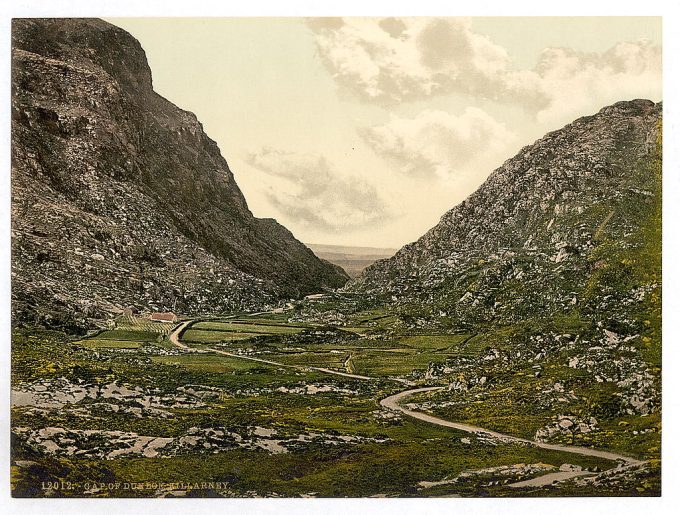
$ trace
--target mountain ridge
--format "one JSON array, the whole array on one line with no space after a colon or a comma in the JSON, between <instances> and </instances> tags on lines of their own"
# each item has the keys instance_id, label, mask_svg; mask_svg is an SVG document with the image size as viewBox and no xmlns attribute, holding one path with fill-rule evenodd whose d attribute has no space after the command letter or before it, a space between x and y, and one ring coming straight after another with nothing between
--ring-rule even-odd
<instances>
[{"instance_id":1,"label":"mountain ridge","mask_svg":"<svg viewBox=\"0 0 680 515\"><path fill-rule=\"evenodd\" d=\"M12 170L13 298L15 321L37 321L49 325L86 325L85 319L105 318L130 306L140 309L164 310L174 308L190 313L257 307L344 284L347 275L340 268L321 260L274 219L255 219L216 143L207 136L195 115L176 106L153 91L151 71L140 43L122 29L97 19L34 19L13 21Z\"/></svg>"},{"instance_id":2,"label":"mountain ridge","mask_svg":"<svg viewBox=\"0 0 680 515\"><path fill-rule=\"evenodd\" d=\"M474 262L488 260L500 266L523 257L545 264L573 264L582 276L589 274L588 253L594 248L593 239L600 225L611 227L620 222L609 207L624 206L623 194L633 204L648 201L650 183L643 178L634 178L636 163L653 152L660 129L661 105L647 100L624 101L604 108L594 115L580 118L560 129L547 134L496 169L479 188L466 199L443 215L438 223L415 242L405 245L390 259L378 261L366 269L362 275L345 286L345 290L387 296L398 302L416 301L434 301L437 294L455 312L463 314L468 309L455 306L467 292L471 282L459 279L466 269L493 274L493 265ZM499 314L490 308L484 317L490 320ZM589 226L579 227L579 217L587 219ZM496 271L498 281L505 281L504 272ZM459 284L454 288L441 285L447 281ZM454 289L460 296L447 299ZM548 241L540 241L543 231L547 234ZM540 311L540 301L531 305Z\"/></svg>"}]
</instances>

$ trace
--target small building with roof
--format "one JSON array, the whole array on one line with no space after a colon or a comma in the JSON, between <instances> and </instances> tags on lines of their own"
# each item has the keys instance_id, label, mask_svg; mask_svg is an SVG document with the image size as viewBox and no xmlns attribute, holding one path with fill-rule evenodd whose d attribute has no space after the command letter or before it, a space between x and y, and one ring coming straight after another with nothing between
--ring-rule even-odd
<instances>
[{"instance_id":1,"label":"small building with roof","mask_svg":"<svg viewBox=\"0 0 680 515\"><path fill-rule=\"evenodd\" d=\"M172 312L155 312L150 315L149 319L155 322L170 323L174 323L178 321L178 318L176 314Z\"/></svg>"}]
</instances>

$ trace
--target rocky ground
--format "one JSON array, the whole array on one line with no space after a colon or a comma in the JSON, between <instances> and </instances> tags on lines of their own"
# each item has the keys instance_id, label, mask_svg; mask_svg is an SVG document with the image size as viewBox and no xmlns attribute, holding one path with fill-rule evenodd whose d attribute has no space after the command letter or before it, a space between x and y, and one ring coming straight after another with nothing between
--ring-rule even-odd
<instances>
[{"instance_id":1,"label":"rocky ground","mask_svg":"<svg viewBox=\"0 0 680 515\"><path fill-rule=\"evenodd\" d=\"M231 431L226 427L206 428L190 427L184 436L174 437L142 436L132 432L116 431L67 429L60 427L48 427L37 430L21 427L13 428L13 435L27 445L34 447L47 454L58 456L75 456L99 459L112 459L123 456L161 457L174 456L192 452L218 453L226 449L262 450L272 454L287 453L306 444L329 445L351 444L371 442L381 443L387 440L344 435L337 436L311 432L290 436L280 436L276 430L257 426L248 428L242 433Z\"/></svg>"},{"instance_id":2,"label":"rocky ground","mask_svg":"<svg viewBox=\"0 0 680 515\"><path fill-rule=\"evenodd\" d=\"M589 479L618 493L649 483L642 494L654 493L654 475L647 469L599 476L614 465L608 460L535 449L529 445L482 434L466 434L418 422L379 404L381 398L407 388L391 368L385 368L376 379L364 380L333 376L306 368L291 368L205 353L208 346L196 343L204 352L168 347L165 340L154 339L130 348L117 346L118 340L105 340L106 334L77 342L56 333L19 332L15 336L12 405L13 474L16 496L156 496L215 495L231 497L284 496L359 496L525 495L538 489L549 495L574 487L574 495L598 491L596 487L575 487L575 479ZM301 352L310 358L302 361L311 366L344 367L346 349L385 345L383 328L376 326L367 333L326 328L236 342L231 345L252 348L250 356L266 355L273 362ZM478 399L491 408L497 401L482 388L493 388L495 380L490 370L471 385L440 375L448 373L430 365L417 376L407 375L420 384L451 384L450 389L425 399L414 398L411 408L436 413L459 402L454 393L465 391L466 406ZM579 418L563 408L556 420L558 427L596 433L608 428L606 418L594 420ZM554 473L562 475L556 485L509 487ZM409 358L407 353L367 353L376 365ZM571 398L569 384L552 382L549 394L559 403L560 397ZM313 359L325 359L326 353L315 352L319 345L343 355L335 364L316 363ZM519 420L531 427L534 421L515 406ZM65 492L49 485L60 481L72 486ZM110 490L117 485L143 485L136 489ZM658 438L658 433L644 433L643 437ZM120 329L110 336L122 337Z\"/></svg>"}]
</instances>

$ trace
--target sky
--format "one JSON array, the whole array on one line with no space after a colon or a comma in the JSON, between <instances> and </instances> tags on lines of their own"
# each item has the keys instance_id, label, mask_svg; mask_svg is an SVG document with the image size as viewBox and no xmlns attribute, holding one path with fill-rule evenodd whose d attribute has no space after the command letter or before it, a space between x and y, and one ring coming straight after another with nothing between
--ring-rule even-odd
<instances>
[{"instance_id":1,"label":"sky","mask_svg":"<svg viewBox=\"0 0 680 515\"><path fill-rule=\"evenodd\" d=\"M137 38L147 54L155 90L179 107L195 113L209 136L217 142L255 216L275 218L306 243L399 248L423 235L447 211L470 195L498 166L544 134L620 100L640 98L662 101L661 52L661 19L653 17L303 18L259 18L107 18Z\"/></svg>"}]
</instances>

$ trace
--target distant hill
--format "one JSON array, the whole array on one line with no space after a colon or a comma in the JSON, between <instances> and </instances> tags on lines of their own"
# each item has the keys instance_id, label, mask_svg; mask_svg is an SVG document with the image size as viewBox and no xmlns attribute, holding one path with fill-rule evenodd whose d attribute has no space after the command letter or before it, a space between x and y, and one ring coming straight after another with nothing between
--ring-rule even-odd
<instances>
[{"instance_id":1,"label":"distant hill","mask_svg":"<svg viewBox=\"0 0 680 515\"><path fill-rule=\"evenodd\" d=\"M119 313L125 307L192 313L261 307L280 298L296 297L345 284L347 276L340 268L319 259L276 220L254 218L217 144L205 134L195 115L177 107L153 91L151 73L142 47L130 34L104 21L92 19L23 19L12 22L12 291L14 322L76 327Z\"/></svg>"},{"instance_id":2,"label":"distant hill","mask_svg":"<svg viewBox=\"0 0 680 515\"><path fill-rule=\"evenodd\" d=\"M378 260L391 257L398 249L368 247L335 245L309 244L306 245L319 257L343 268L351 278L358 277L363 270Z\"/></svg>"}]
</instances>

